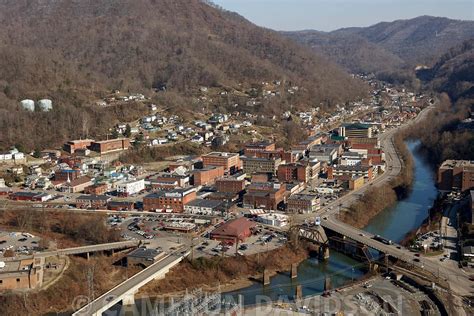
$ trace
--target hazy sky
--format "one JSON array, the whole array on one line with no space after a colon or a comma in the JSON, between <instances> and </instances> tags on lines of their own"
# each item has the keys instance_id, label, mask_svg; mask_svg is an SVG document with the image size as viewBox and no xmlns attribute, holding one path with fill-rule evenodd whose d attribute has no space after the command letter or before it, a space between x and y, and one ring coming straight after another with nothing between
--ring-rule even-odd
<instances>
[{"instance_id":1,"label":"hazy sky","mask_svg":"<svg viewBox=\"0 0 474 316\"><path fill-rule=\"evenodd\" d=\"M256 24L277 30L292 30L313 29L327 31L343 27L356 26L367 26L382 21L392 21L398 19L412 18L421 15L443 16L455 19L474 20L474 0L212 0L217 4L228 10L237 12Z\"/></svg>"}]
</instances>

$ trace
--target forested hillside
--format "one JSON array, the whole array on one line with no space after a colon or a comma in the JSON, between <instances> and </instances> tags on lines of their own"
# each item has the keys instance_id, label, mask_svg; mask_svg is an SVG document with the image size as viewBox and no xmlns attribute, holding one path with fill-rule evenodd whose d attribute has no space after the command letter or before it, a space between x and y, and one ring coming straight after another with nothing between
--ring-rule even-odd
<instances>
[{"instance_id":1,"label":"forested hillside","mask_svg":"<svg viewBox=\"0 0 474 316\"><path fill-rule=\"evenodd\" d=\"M327 106L359 97L365 93L365 87L355 80L333 63L273 31L257 27L236 14L224 11L197 0L0 0L0 79L0 134L7 136L0 138L0 146L7 144L16 137L19 142L31 148L33 142L40 145L57 144L66 137L80 136L81 132L77 127L87 125L88 130L100 129L102 122L94 116L110 114L84 107L88 101L114 89L143 92L165 87L168 91L188 98L191 90L201 86L225 86L250 85L264 81L279 80L304 87L295 103L302 105L321 104ZM17 106L19 99L50 97L59 105L59 111L37 116L23 113ZM53 124L60 124L53 129L62 135L46 139L35 137L34 129L42 132L38 135L46 135ZM19 136L20 132L29 134L30 140ZM83 112L89 118L82 120ZM112 115L109 122L117 121Z\"/></svg>"},{"instance_id":2,"label":"forested hillside","mask_svg":"<svg viewBox=\"0 0 474 316\"><path fill-rule=\"evenodd\" d=\"M298 32L286 32L285 35L311 47L316 51L325 55L352 72L358 72L377 73L381 79L399 83L406 83L415 84L415 78L413 74L413 69L420 64L431 66L436 63L439 57L447 53L449 49L458 45L467 40L474 38L474 22L454 20L440 17L422 16L412 19L380 23L367 27L344 28L331 32L304 31Z\"/></svg>"}]
</instances>

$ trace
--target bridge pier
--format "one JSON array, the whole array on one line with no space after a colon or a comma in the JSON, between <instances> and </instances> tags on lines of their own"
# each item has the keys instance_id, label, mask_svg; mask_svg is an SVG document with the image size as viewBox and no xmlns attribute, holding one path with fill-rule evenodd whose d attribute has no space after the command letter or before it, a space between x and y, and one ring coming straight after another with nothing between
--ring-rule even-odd
<instances>
[{"instance_id":1,"label":"bridge pier","mask_svg":"<svg viewBox=\"0 0 474 316\"><path fill-rule=\"evenodd\" d=\"M332 280L328 277L325 278L324 287L324 291L326 292L331 290L332 288L331 281Z\"/></svg>"},{"instance_id":2,"label":"bridge pier","mask_svg":"<svg viewBox=\"0 0 474 316\"><path fill-rule=\"evenodd\" d=\"M122 305L125 306L130 306L135 305L135 293L128 293L124 295L122 299Z\"/></svg>"},{"instance_id":3,"label":"bridge pier","mask_svg":"<svg viewBox=\"0 0 474 316\"><path fill-rule=\"evenodd\" d=\"M293 264L295 263L291 264L291 267L290 278L293 279L297 278L297 266L298 268L297 264Z\"/></svg>"},{"instance_id":4,"label":"bridge pier","mask_svg":"<svg viewBox=\"0 0 474 316\"><path fill-rule=\"evenodd\" d=\"M90 253L88 251L86 254L86 258L89 262L90 257Z\"/></svg>"},{"instance_id":5,"label":"bridge pier","mask_svg":"<svg viewBox=\"0 0 474 316\"><path fill-rule=\"evenodd\" d=\"M373 262L369 262L369 271L371 272L375 272L377 271L379 266L378 265L378 264Z\"/></svg>"},{"instance_id":6,"label":"bridge pier","mask_svg":"<svg viewBox=\"0 0 474 316\"><path fill-rule=\"evenodd\" d=\"M320 259L325 260L329 259L330 254L329 250L329 246L327 245L321 245L319 251L319 255Z\"/></svg>"},{"instance_id":7,"label":"bridge pier","mask_svg":"<svg viewBox=\"0 0 474 316\"><path fill-rule=\"evenodd\" d=\"M269 285L270 283L270 276L267 269L265 268L263 272L263 285Z\"/></svg>"},{"instance_id":8,"label":"bridge pier","mask_svg":"<svg viewBox=\"0 0 474 316\"><path fill-rule=\"evenodd\" d=\"M297 301L302 299L303 298L302 291L302 287L301 285L297 285L295 292L295 300Z\"/></svg>"}]
</instances>

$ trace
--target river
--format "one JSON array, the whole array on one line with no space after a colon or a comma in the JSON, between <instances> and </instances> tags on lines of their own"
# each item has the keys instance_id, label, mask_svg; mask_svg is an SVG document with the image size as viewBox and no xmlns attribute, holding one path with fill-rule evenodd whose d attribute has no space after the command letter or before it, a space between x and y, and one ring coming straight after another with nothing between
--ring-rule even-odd
<instances>
[{"instance_id":1,"label":"river","mask_svg":"<svg viewBox=\"0 0 474 316\"><path fill-rule=\"evenodd\" d=\"M303 296L309 296L323 293L325 279L330 278L333 287L340 286L364 275L364 265L357 261L340 253L332 251L329 260L325 262L312 258L303 261L298 268L298 279L291 281L289 274L279 274L271 278L271 284L265 287L258 283L226 294L234 296L241 294L245 305L255 304L259 296L266 296L272 299L293 297L298 284L302 285ZM419 142L409 140L406 144L413 157L414 163L414 176L412 188L406 197L393 206L384 210L374 217L364 229L370 232L398 242L404 238L410 231L420 226L428 214L428 211L436 197L437 193L434 176L427 161L415 150Z\"/></svg>"}]
</instances>

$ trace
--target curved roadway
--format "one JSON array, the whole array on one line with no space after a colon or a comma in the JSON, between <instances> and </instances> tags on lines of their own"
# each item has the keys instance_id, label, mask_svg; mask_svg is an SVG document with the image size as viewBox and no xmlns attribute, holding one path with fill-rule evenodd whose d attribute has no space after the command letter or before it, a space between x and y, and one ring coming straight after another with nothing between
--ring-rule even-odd
<instances>
[{"instance_id":1,"label":"curved roadway","mask_svg":"<svg viewBox=\"0 0 474 316\"><path fill-rule=\"evenodd\" d=\"M471 282L464 271L455 267L440 265L438 258L421 257L418 261L414 261L415 257L411 251L397 244L388 245L373 239L374 235L339 221L336 216L340 208L347 208L363 195L369 188L380 185L398 176L402 169L403 161L396 150L394 142L394 137L397 132L415 124L423 120L426 116L435 106L431 106L426 108L412 121L397 128L391 129L380 135L379 139L386 156L386 171L382 174L359 189L351 192L324 207L318 213L322 218L321 226L337 232L391 256L412 264L432 274L434 278L441 278L448 282L451 290L458 295L467 295L472 294L471 289ZM298 219L304 219L303 216Z\"/></svg>"}]
</instances>

